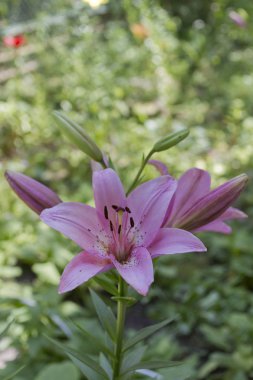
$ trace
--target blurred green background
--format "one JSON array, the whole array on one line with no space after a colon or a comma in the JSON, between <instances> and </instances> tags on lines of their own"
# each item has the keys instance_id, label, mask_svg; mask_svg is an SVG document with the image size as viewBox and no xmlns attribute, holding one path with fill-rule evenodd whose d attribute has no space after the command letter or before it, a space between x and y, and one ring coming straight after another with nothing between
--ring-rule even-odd
<instances>
[{"instance_id":1,"label":"blurred green background","mask_svg":"<svg viewBox=\"0 0 253 380\"><path fill-rule=\"evenodd\" d=\"M0 263L0 333L11 320L11 327L2 335L0 343L0 378L4 379L25 364L25 368L12 378L16 380L80 380L84 378L65 356L48 342L43 334L66 339L85 352L92 353L92 344L69 330L73 320L94 329L96 322L87 287L83 286L63 297L56 294L60 273L79 248L43 224L10 190L2 175L5 169L20 171L50 186L65 200L92 202L90 161L58 132L51 110L60 109L82 126L113 159L125 185L129 184L140 164L141 158L160 137L184 127L190 128L190 136L178 146L155 157L164 161L173 175L178 176L191 166L210 170L214 186L244 171L252 178L253 140L253 0L136 1L132 0L90 1L72 0L16 1L2 0L0 4L0 29L2 41L0 47ZM233 235L200 234L208 249L208 254L183 255L160 259L156 265L156 280L148 296L129 312L127 324L129 331L174 315L178 316L175 324L151 340L146 356L185 361L184 366L160 372L166 380L204 379L213 380L253 380L253 225L252 221L253 209L252 180L236 205L249 214L249 220L233 223ZM4 37L15 34L24 34L25 44L16 49L5 45ZM158 174L148 167L145 171L146 180ZM88 285L99 288L92 280Z\"/></svg>"}]
</instances>

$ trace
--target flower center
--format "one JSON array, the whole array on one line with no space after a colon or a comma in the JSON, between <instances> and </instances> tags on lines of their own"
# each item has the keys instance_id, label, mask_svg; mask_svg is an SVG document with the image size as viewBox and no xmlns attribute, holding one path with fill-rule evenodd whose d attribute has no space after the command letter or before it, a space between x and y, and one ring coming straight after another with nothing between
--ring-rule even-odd
<instances>
[{"instance_id":1,"label":"flower center","mask_svg":"<svg viewBox=\"0 0 253 380\"><path fill-rule=\"evenodd\" d=\"M130 231L134 228L135 224L133 217L131 215L131 210L127 207L123 207L116 205L111 205L111 209L108 210L108 208L105 204L104 209L104 218L108 221L108 225L111 235L110 243L108 247L108 251L116 257L118 261L122 262L126 260L131 252L134 245L134 236L132 233L130 236Z\"/></svg>"}]
</instances>

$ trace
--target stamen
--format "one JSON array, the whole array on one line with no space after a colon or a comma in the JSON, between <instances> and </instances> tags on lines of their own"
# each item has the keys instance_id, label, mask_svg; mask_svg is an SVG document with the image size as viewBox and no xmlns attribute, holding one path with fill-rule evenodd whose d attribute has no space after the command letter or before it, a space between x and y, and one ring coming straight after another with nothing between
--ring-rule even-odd
<instances>
[{"instance_id":1,"label":"stamen","mask_svg":"<svg viewBox=\"0 0 253 380\"><path fill-rule=\"evenodd\" d=\"M115 210L119 209L118 208L118 206L116 205L112 205L112 208Z\"/></svg>"},{"instance_id":2,"label":"stamen","mask_svg":"<svg viewBox=\"0 0 253 380\"><path fill-rule=\"evenodd\" d=\"M121 231L122 226L120 225L119 224L118 231L119 236Z\"/></svg>"},{"instance_id":3,"label":"stamen","mask_svg":"<svg viewBox=\"0 0 253 380\"><path fill-rule=\"evenodd\" d=\"M130 224L131 228L133 228L135 224L133 219L134 218L130 217Z\"/></svg>"},{"instance_id":4,"label":"stamen","mask_svg":"<svg viewBox=\"0 0 253 380\"><path fill-rule=\"evenodd\" d=\"M127 207L125 207L125 211L128 213L131 213L131 210Z\"/></svg>"},{"instance_id":5,"label":"stamen","mask_svg":"<svg viewBox=\"0 0 253 380\"><path fill-rule=\"evenodd\" d=\"M113 233L113 225L111 221L110 222L110 229Z\"/></svg>"},{"instance_id":6,"label":"stamen","mask_svg":"<svg viewBox=\"0 0 253 380\"><path fill-rule=\"evenodd\" d=\"M108 220L108 211L107 206L104 206L104 215L107 220Z\"/></svg>"},{"instance_id":7,"label":"stamen","mask_svg":"<svg viewBox=\"0 0 253 380\"><path fill-rule=\"evenodd\" d=\"M125 209L121 207L118 207L116 211L119 212L125 212Z\"/></svg>"}]
</instances>

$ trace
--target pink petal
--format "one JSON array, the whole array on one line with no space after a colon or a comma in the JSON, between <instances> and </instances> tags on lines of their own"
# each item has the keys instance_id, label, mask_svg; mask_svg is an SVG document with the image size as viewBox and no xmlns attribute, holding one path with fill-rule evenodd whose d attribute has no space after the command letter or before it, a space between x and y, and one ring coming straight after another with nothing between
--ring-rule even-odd
<instances>
[{"instance_id":1,"label":"pink petal","mask_svg":"<svg viewBox=\"0 0 253 380\"><path fill-rule=\"evenodd\" d=\"M62 202L60 198L49 188L37 181L23 174L9 171L6 171L5 176L10 186L23 202L35 212L39 214L41 213L43 209L49 208L54 206Z\"/></svg>"},{"instance_id":2,"label":"pink petal","mask_svg":"<svg viewBox=\"0 0 253 380\"><path fill-rule=\"evenodd\" d=\"M148 251L143 246L138 248L134 249L132 253L127 262L121 263L117 261L115 257L111 254L111 259L114 265L120 274L127 283L131 286L139 293L144 296L148 293L149 288L151 284L154 280L152 259Z\"/></svg>"},{"instance_id":3,"label":"pink petal","mask_svg":"<svg viewBox=\"0 0 253 380\"><path fill-rule=\"evenodd\" d=\"M116 213L112 206L125 207L126 205L126 198L123 186L118 176L114 170L109 168L104 170L96 171L93 174L93 186L95 202L97 211L100 218L102 222L107 224L110 219L115 225ZM105 220L105 207L107 208L108 220Z\"/></svg>"},{"instance_id":4,"label":"pink petal","mask_svg":"<svg viewBox=\"0 0 253 380\"><path fill-rule=\"evenodd\" d=\"M111 267L109 260L104 259L99 256L91 254L84 251L74 257L65 268L60 281L59 289L59 293L63 293L72 290L88 280L97 274L103 271L109 270Z\"/></svg>"},{"instance_id":5,"label":"pink petal","mask_svg":"<svg viewBox=\"0 0 253 380\"><path fill-rule=\"evenodd\" d=\"M144 183L135 189L128 197L128 206L131 211L135 226L135 230L139 236L137 244L148 246L155 237L163 222L168 207L176 188L176 181L171 178L170 176L166 175Z\"/></svg>"},{"instance_id":6,"label":"pink petal","mask_svg":"<svg viewBox=\"0 0 253 380\"><path fill-rule=\"evenodd\" d=\"M169 173L166 165L162 162L158 160L156 160L152 159L148 161L148 164L153 165L161 175L168 175Z\"/></svg>"},{"instance_id":7,"label":"pink petal","mask_svg":"<svg viewBox=\"0 0 253 380\"><path fill-rule=\"evenodd\" d=\"M215 220L221 216L239 196L242 191L247 183L248 179L247 175L241 174L213 190L197 201L178 221L177 217L176 226L185 229L191 231L195 230Z\"/></svg>"},{"instance_id":8,"label":"pink petal","mask_svg":"<svg viewBox=\"0 0 253 380\"><path fill-rule=\"evenodd\" d=\"M104 255L103 243L107 239L100 223L95 209L87 205L80 203L68 202L64 202L52 208L43 211L40 216L45 223L56 230L62 233L83 248L91 252L100 252Z\"/></svg>"},{"instance_id":9,"label":"pink petal","mask_svg":"<svg viewBox=\"0 0 253 380\"><path fill-rule=\"evenodd\" d=\"M197 200L201 198L209 192L211 180L208 172L197 168L192 168L187 171L180 177L178 181L178 185L173 201L173 205L170 214L164 224L166 226L172 226L188 209L192 207Z\"/></svg>"},{"instance_id":10,"label":"pink petal","mask_svg":"<svg viewBox=\"0 0 253 380\"><path fill-rule=\"evenodd\" d=\"M249 217L245 213L238 209L237 208L229 207L224 213L220 215L219 220L223 221L235 219L243 219Z\"/></svg>"},{"instance_id":11,"label":"pink petal","mask_svg":"<svg viewBox=\"0 0 253 380\"><path fill-rule=\"evenodd\" d=\"M152 244L148 249L151 254L152 258L162 255L172 254L176 254L190 252L197 252L206 251L206 248L202 242L195 236L189 232L180 229L172 228L161 228L155 240Z\"/></svg>"},{"instance_id":12,"label":"pink petal","mask_svg":"<svg viewBox=\"0 0 253 380\"><path fill-rule=\"evenodd\" d=\"M208 231L212 232L216 232L226 234L230 234L232 231L231 227L221 221L214 221L210 223L195 230L193 231L195 232Z\"/></svg>"}]
</instances>

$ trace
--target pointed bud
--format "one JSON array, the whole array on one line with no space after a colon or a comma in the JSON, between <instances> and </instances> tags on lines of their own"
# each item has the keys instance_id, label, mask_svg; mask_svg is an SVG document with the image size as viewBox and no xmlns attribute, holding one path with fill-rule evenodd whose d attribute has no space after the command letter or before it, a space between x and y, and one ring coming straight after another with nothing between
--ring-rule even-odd
<instances>
[{"instance_id":1,"label":"pointed bud","mask_svg":"<svg viewBox=\"0 0 253 380\"><path fill-rule=\"evenodd\" d=\"M165 137L161 139L153 146L152 150L153 152L157 152L164 151L176 145L184 139L189 135L189 131L190 130L186 129L181 130L181 131L170 134Z\"/></svg>"},{"instance_id":2,"label":"pointed bud","mask_svg":"<svg viewBox=\"0 0 253 380\"><path fill-rule=\"evenodd\" d=\"M96 144L80 126L72 121L67 117L61 113L57 111L53 113L56 117L59 125L67 137L81 150L94 160L103 163L103 154Z\"/></svg>"},{"instance_id":3,"label":"pointed bud","mask_svg":"<svg viewBox=\"0 0 253 380\"><path fill-rule=\"evenodd\" d=\"M217 219L221 215L233 204L240 194L245 187L249 177L245 174L241 174L211 191L194 204L176 223L176 227L190 231L195 230Z\"/></svg>"},{"instance_id":4,"label":"pointed bud","mask_svg":"<svg viewBox=\"0 0 253 380\"><path fill-rule=\"evenodd\" d=\"M50 189L44 185L37 181L23 174L14 172L6 171L5 176L10 186L22 201L35 212L39 215L45 208L50 208L62 202L60 198Z\"/></svg>"}]
</instances>

